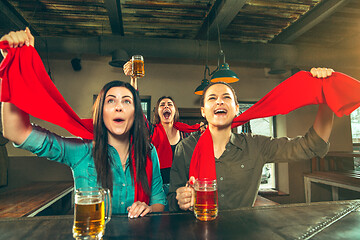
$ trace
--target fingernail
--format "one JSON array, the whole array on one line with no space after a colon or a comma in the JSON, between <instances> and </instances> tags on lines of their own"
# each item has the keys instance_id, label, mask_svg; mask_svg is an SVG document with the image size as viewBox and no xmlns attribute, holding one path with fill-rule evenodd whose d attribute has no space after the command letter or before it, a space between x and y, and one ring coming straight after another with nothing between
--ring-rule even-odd
<instances>
[{"instance_id":1,"label":"fingernail","mask_svg":"<svg viewBox=\"0 0 360 240\"><path fill-rule=\"evenodd\" d=\"M29 46L29 44L30 46L29 41L27 41L25 42L26 46Z\"/></svg>"}]
</instances>

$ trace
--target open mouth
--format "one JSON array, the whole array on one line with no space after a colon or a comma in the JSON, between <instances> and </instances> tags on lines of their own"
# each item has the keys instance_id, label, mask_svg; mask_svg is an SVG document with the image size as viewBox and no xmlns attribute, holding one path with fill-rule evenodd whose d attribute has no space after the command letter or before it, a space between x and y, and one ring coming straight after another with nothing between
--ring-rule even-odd
<instances>
[{"instance_id":1,"label":"open mouth","mask_svg":"<svg viewBox=\"0 0 360 240\"><path fill-rule=\"evenodd\" d=\"M215 115L226 115L227 114L227 110L223 109L216 109L214 112Z\"/></svg>"},{"instance_id":2,"label":"open mouth","mask_svg":"<svg viewBox=\"0 0 360 240\"><path fill-rule=\"evenodd\" d=\"M163 115L165 119L169 119L171 115L171 111L169 109L165 109L163 112Z\"/></svg>"},{"instance_id":3,"label":"open mouth","mask_svg":"<svg viewBox=\"0 0 360 240\"><path fill-rule=\"evenodd\" d=\"M112 121L119 123L123 122L125 120L120 118L116 118Z\"/></svg>"}]
</instances>

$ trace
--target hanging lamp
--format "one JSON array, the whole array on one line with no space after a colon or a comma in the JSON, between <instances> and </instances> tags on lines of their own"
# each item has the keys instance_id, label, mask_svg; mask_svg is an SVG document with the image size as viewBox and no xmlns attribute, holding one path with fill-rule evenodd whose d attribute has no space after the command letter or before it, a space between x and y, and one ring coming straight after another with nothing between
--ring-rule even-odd
<instances>
[{"instance_id":1,"label":"hanging lamp","mask_svg":"<svg viewBox=\"0 0 360 240\"><path fill-rule=\"evenodd\" d=\"M210 84L209 79L208 81L206 77L208 72L209 77L210 75L210 70L208 66L208 54L209 32L209 23L207 20L207 29L208 27L207 33L206 50L206 62L204 72L204 76L203 80L202 80L200 85L195 89L194 93L197 95L203 95L204 89Z\"/></svg>"},{"instance_id":2,"label":"hanging lamp","mask_svg":"<svg viewBox=\"0 0 360 240\"><path fill-rule=\"evenodd\" d=\"M203 95L203 92L205 88L209 85L209 82L206 77L206 73L207 71L210 72L210 70L208 66L206 64L204 72L204 79L202 80L200 85L195 89L194 93L197 95Z\"/></svg>"},{"instance_id":3,"label":"hanging lamp","mask_svg":"<svg viewBox=\"0 0 360 240\"><path fill-rule=\"evenodd\" d=\"M225 62L225 55L223 51L220 48L219 57L223 57L223 62L220 66L218 60L218 69L212 76L210 80L212 82L220 82L233 83L239 81L239 79L237 75L231 70L230 70L229 66L230 65Z\"/></svg>"},{"instance_id":4,"label":"hanging lamp","mask_svg":"<svg viewBox=\"0 0 360 240\"><path fill-rule=\"evenodd\" d=\"M110 65L114 67L122 68L124 64L128 61L129 61L129 57L127 52L123 49L116 49L116 50L112 52L112 61L109 62L109 66Z\"/></svg>"},{"instance_id":5,"label":"hanging lamp","mask_svg":"<svg viewBox=\"0 0 360 240\"><path fill-rule=\"evenodd\" d=\"M239 79L236 74L232 71L230 70L229 63L228 65L225 61L225 54L222 48L220 37L220 33L218 23L217 24L218 41L219 47L218 66L214 73L210 75L212 75L212 76L210 80L212 82L222 82L231 83L239 81ZM219 60L222 56L222 63L221 65Z\"/></svg>"}]
</instances>

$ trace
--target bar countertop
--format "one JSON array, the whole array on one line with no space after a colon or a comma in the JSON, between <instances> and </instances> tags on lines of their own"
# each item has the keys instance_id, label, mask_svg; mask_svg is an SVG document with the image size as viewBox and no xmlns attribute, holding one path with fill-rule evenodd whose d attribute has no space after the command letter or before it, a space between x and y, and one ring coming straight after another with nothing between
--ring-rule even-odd
<instances>
[{"instance_id":1,"label":"bar countertop","mask_svg":"<svg viewBox=\"0 0 360 240\"><path fill-rule=\"evenodd\" d=\"M105 230L104 240L117 239L221 239L322 239L326 240L353 239L360 239L360 200L350 200L348 201L322 202L306 204L288 204L266 207L244 208L220 211L217 219L210 222L202 222L197 220L192 213L154 213L138 219L130 219L125 215L117 215L112 217ZM0 240L21 239L72 239L72 232L73 216L68 215L64 216L33 217L23 218L6 218L0 219Z\"/></svg>"}]
</instances>

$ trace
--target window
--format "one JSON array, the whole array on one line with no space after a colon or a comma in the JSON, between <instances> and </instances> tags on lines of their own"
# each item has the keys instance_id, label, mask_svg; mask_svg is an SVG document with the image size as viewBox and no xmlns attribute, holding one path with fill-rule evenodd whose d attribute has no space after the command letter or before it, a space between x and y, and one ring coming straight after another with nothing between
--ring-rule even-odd
<instances>
[{"instance_id":1,"label":"window","mask_svg":"<svg viewBox=\"0 0 360 240\"><path fill-rule=\"evenodd\" d=\"M141 106L144 114L149 122L151 122L150 116L151 114L151 96L140 96L141 100Z\"/></svg>"},{"instance_id":2,"label":"window","mask_svg":"<svg viewBox=\"0 0 360 240\"><path fill-rule=\"evenodd\" d=\"M248 132L249 129L254 134L275 137L275 126L274 121L275 123L275 117L269 117L267 118L255 119L250 121L250 125L246 126L240 126L238 128L238 132L242 132L243 127L244 127L244 132ZM268 163L264 165L262 172L261 180L260 189L264 189L275 188L275 164L273 163ZM255 103L239 102L239 109L240 113L244 112L245 111L253 105Z\"/></svg>"},{"instance_id":3,"label":"window","mask_svg":"<svg viewBox=\"0 0 360 240\"><path fill-rule=\"evenodd\" d=\"M360 151L360 108L358 108L350 114L351 122L352 139L353 145L353 151ZM360 170L360 158L354 158L354 166L355 170Z\"/></svg>"}]
</instances>

